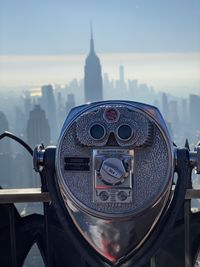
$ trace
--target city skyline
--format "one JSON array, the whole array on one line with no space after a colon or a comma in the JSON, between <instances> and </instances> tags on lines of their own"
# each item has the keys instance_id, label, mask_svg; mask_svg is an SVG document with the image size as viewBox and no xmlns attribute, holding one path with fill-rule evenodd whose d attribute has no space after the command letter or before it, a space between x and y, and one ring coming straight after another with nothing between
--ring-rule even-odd
<instances>
[{"instance_id":1,"label":"city skyline","mask_svg":"<svg viewBox=\"0 0 200 267\"><path fill-rule=\"evenodd\" d=\"M181 92L185 97L191 93L198 94L200 91L200 54L193 53L191 54L154 54L150 53L140 54L102 54L98 53L102 67L102 74L107 73L111 80L118 80L118 70L120 65L125 66L125 79L137 79L142 83L147 83L152 86L153 86L156 91L164 91L178 96ZM45 84L58 84L65 85L75 78L79 80L83 79L84 75L84 63L87 52L83 55L43 56L0 56L0 69L1 73L0 78L0 92L5 87L15 88L20 87L39 87Z\"/></svg>"},{"instance_id":2,"label":"city skyline","mask_svg":"<svg viewBox=\"0 0 200 267\"><path fill-rule=\"evenodd\" d=\"M146 83L154 87L155 91L163 91L177 95L182 94L186 96L190 93L198 94L200 90L200 37L199 33L200 21L200 2L196 0L170 0L166 3L162 1L133 0L117 1L77 0L73 1L34 0L9 0L0 2L0 34L1 38L0 51L0 91L7 87L34 86L39 87L45 84L66 84L75 78L84 79L84 60L88 52L89 24L92 20L94 31L95 47L102 64L102 74L107 73L111 79L117 80L119 65L124 65L126 72L126 79L137 79L142 83Z\"/></svg>"}]
</instances>

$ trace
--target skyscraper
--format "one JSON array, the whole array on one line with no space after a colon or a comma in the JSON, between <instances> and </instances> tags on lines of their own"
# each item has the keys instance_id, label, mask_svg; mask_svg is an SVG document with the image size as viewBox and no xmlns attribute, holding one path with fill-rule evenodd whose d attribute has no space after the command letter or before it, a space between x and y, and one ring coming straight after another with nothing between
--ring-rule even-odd
<instances>
[{"instance_id":1,"label":"skyscraper","mask_svg":"<svg viewBox=\"0 0 200 267\"><path fill-rule=\"evenodd\" d=\"M116 94L117 98L120 98L121 96L125 97L124 96L126 92L127 88L124 77L125 76L124 73L124 66L120 65L119 68L119 80L116 80L115 85L115 94L119 93L118 94L118 97Z\"/></svg>"},{"instance_id":2,"label":"skyscraper","mask_svg":"<svg viewBox=\"0 0 200 267\"><path fill-rule=\"evenodd\" d=\"M5 114L1 111L0 112L0 134L1 134L5 131L9 131L9 126L7 118ZM10 153L10 140L6 138L3 140L1 140L0 145L0 154L3 153Z\"/></svg>"},{"instance_id":3,"label":"skyscraper","mask_svg":"<svg viewBox=\"0 0 200 267\"><path fill-rule=\"evenodd\" d=\"M43 86L42 87L42 106L44 109L50 126L51 132L51 137L54 143L56 143L58 136L57 126L56 113L56 105L53 88L52 85L45 85Z\"/></svg>"},{"instance_id":4,"label":"skyscraper","mask_svg":"<svg viewBox=\"0 0 200 267\"><path fill-rule=\"evenodd\" d=\"M27 125L27 141L29 145L33 148L34 148L39 144L44 144L44 146L48 146L50 143L50 129L48 121L47 117L46 119L45 111L41 109L40 105L35 105L32 111L30 111L29 119ZM27 179L30 187L39 187L40 185L40 179L39 175L34 172L33 173L33 168L32 163L27 158L26 167L27 165L28 178L30 179Z\"/></svg>"},{"instance_id":5,"label":"skyscraper","mask_svg":"<svg viewBox=\"0 0 200 267\"><path fill-rule=\"evenodd\" d=\"M125 82L124 75L124 66L120 65L119 70L119 79L122 84L126 83Z\"/></svg>"},{"instance_id":6,"label":"skyscraper","mask_svg":"<svg viewBox=\"0 0 200 267\"><path fill-rule=\"evenodd\" d=\"M103 100L103 90L102 81L101 66L100 61L98 57L95 52L94 47L93 33L91 28L91 30L90 49L89 54L86 59L84 71L84 82L85 98L85 102L91 102Z\"/></svg>"},{"instance_id":7,"label":"skyscraper","mask_svg":"<svg viewBox=\"0 0 200 267\"><path fill-rule=\"evenodd\" d=\"M67 115L74 106L75 108L75 98L74 94L68 94L67 96L67 100L65 105L66 109L66 113Z\"/></svg>"},{"instance_id":8,"label":"skyscraper","mask_svg":"<svg viewBox=\"0 0 200 267\"><path fill-rule=\"evenodd\" d=\"M44 143L43 144L46 146L50 144L50 129L48 121L45 115L45 111L41 109L40 105L35 105L34 109L31 112L30 110L30 115L27 126L27 140L29 145L33 148L38 144Z\"/></svg>"},{"instance_id":9,"label":"skyscraper","mask_svg":"<svg viewBox=\"0 0 200 267\"><path fill-rule=\"evenodd\" d=\"M168 97L166 93L162 93L162 114L165 120L169 120L169 108Z\"/></svg>"},{"instance_id":10,"label":"skyscraper","mask_svg":"<svg viewBox=\"0 0 200 267\"><path fill-rule=\"evenodd\" d=\"M177 138L177 141L180 137L180 123L178 111L178 105L177 101L173 100L172 100L170 101L169 102L169 120L171 124L173 133L174 134L174 138Z\"/></svg>"},{"instance_id":11,"label":"skyscraper","mask_svg":"<svg viewBox=\"0 0 200 267\"><path fill-rule=\"evenodd\" d=\"M200 96L198 95L190 94L189 97L189 110L190 118L189 116L191 129L194 132L192 133L196 133L196 131L200 131L199 119L200 109Z\"/></svg>"},{"instance_id":12,"label":"skyscraper","mask_svg":"<svg viewBox=\"0 0 200 267\"><path fill-rule=\"evenodd\" d=\"M6 139L0 140L0 186L5 187L10 187L12 182L12 177L12 171L11 171L13 166L12 165L13 162L10 149L10 141L8 138L4 138ZM0 110L0 134L1 134L5 131L9 131L9 126L8 121L6 115L2 112Z\"/></svg>"},{"instance_id":13,"label":"skyscraper","mask_svg":"<svg viewBox=\"0 0 200 267\"><path fill-rule=\"evenodd\" d=\"M26 123L28 120L29 113L32 107L32 101L30 91L26 91L24 97L24 106L25 118Z\"/></svg>"}]
</instances>

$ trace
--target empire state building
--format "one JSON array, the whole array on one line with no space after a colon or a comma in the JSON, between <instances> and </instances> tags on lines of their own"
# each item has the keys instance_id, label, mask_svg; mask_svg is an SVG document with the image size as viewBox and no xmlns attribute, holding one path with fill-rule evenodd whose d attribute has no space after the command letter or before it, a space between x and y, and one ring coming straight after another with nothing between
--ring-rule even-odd
<instances>
[{"instance_id":1,"label":"empire state building","mask_svg":"<svg viewBox=\"0 0 200 267\"><path fill-rule=\"evenodd\" d=\"M85 98L85 102L90 102L99 101L103 100L103 92L102 83L101 66L100 61L94 50L94 43L92 30L91 29L90 49L89 53L86 59L84 71L84 82Z\"/></svg>"}]
</instances>

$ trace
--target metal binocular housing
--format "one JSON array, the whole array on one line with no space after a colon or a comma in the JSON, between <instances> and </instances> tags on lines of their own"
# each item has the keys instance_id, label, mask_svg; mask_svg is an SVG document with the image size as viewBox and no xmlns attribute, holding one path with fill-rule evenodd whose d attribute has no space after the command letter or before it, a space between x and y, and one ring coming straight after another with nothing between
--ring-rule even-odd
<instances>
[{"instance_id":1,"label":"metal binocular housing","mask_svg":"<svg viewBox=\"0 0 200 267\"><path fill-rule=\"evenodd\" d=\"M48 159L51 148L38 148L35 154L35 169L44 172L49 176L53 164L55 168L54 174L47 178L51 195L67 234L69 225L73 225L71 231L79 234L79 241L89 246L91 250L102 262L106 262L107 266L116 266L123 262L125 267L141 258L141 250L151 256L150 250L156 246L158 240L168 233L163 229L169 229L182 204L180 198L184 199L184 190L187 185L188 170L198 165L197 152L193 153L191 161L187 149L178 149L174 147L164 120L158 109L149 105L128 101L104 101L83 105L72 109L64 123L56 149L55 162ZM178 173L178 183L174 185L174 171Z\"/></svg>"}]
</instances>

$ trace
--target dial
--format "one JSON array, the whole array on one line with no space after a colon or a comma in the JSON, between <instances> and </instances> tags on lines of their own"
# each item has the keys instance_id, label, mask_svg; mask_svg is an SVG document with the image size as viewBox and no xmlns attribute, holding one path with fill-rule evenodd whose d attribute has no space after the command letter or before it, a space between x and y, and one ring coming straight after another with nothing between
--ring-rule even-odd
<instances>
[{"instance_id":1,"label":"dial","mask_svg":"<svg viewBox=\"0 0 200 267\"><path fill-rule=\"evenodd\" d=\"M100 177L104 183L111 185L118 185L122 183L124 181L128 174L126 171L122 161L120 159L116 158L108 158L103 161L100 171Z\"/></svg>"}]
</instances>

